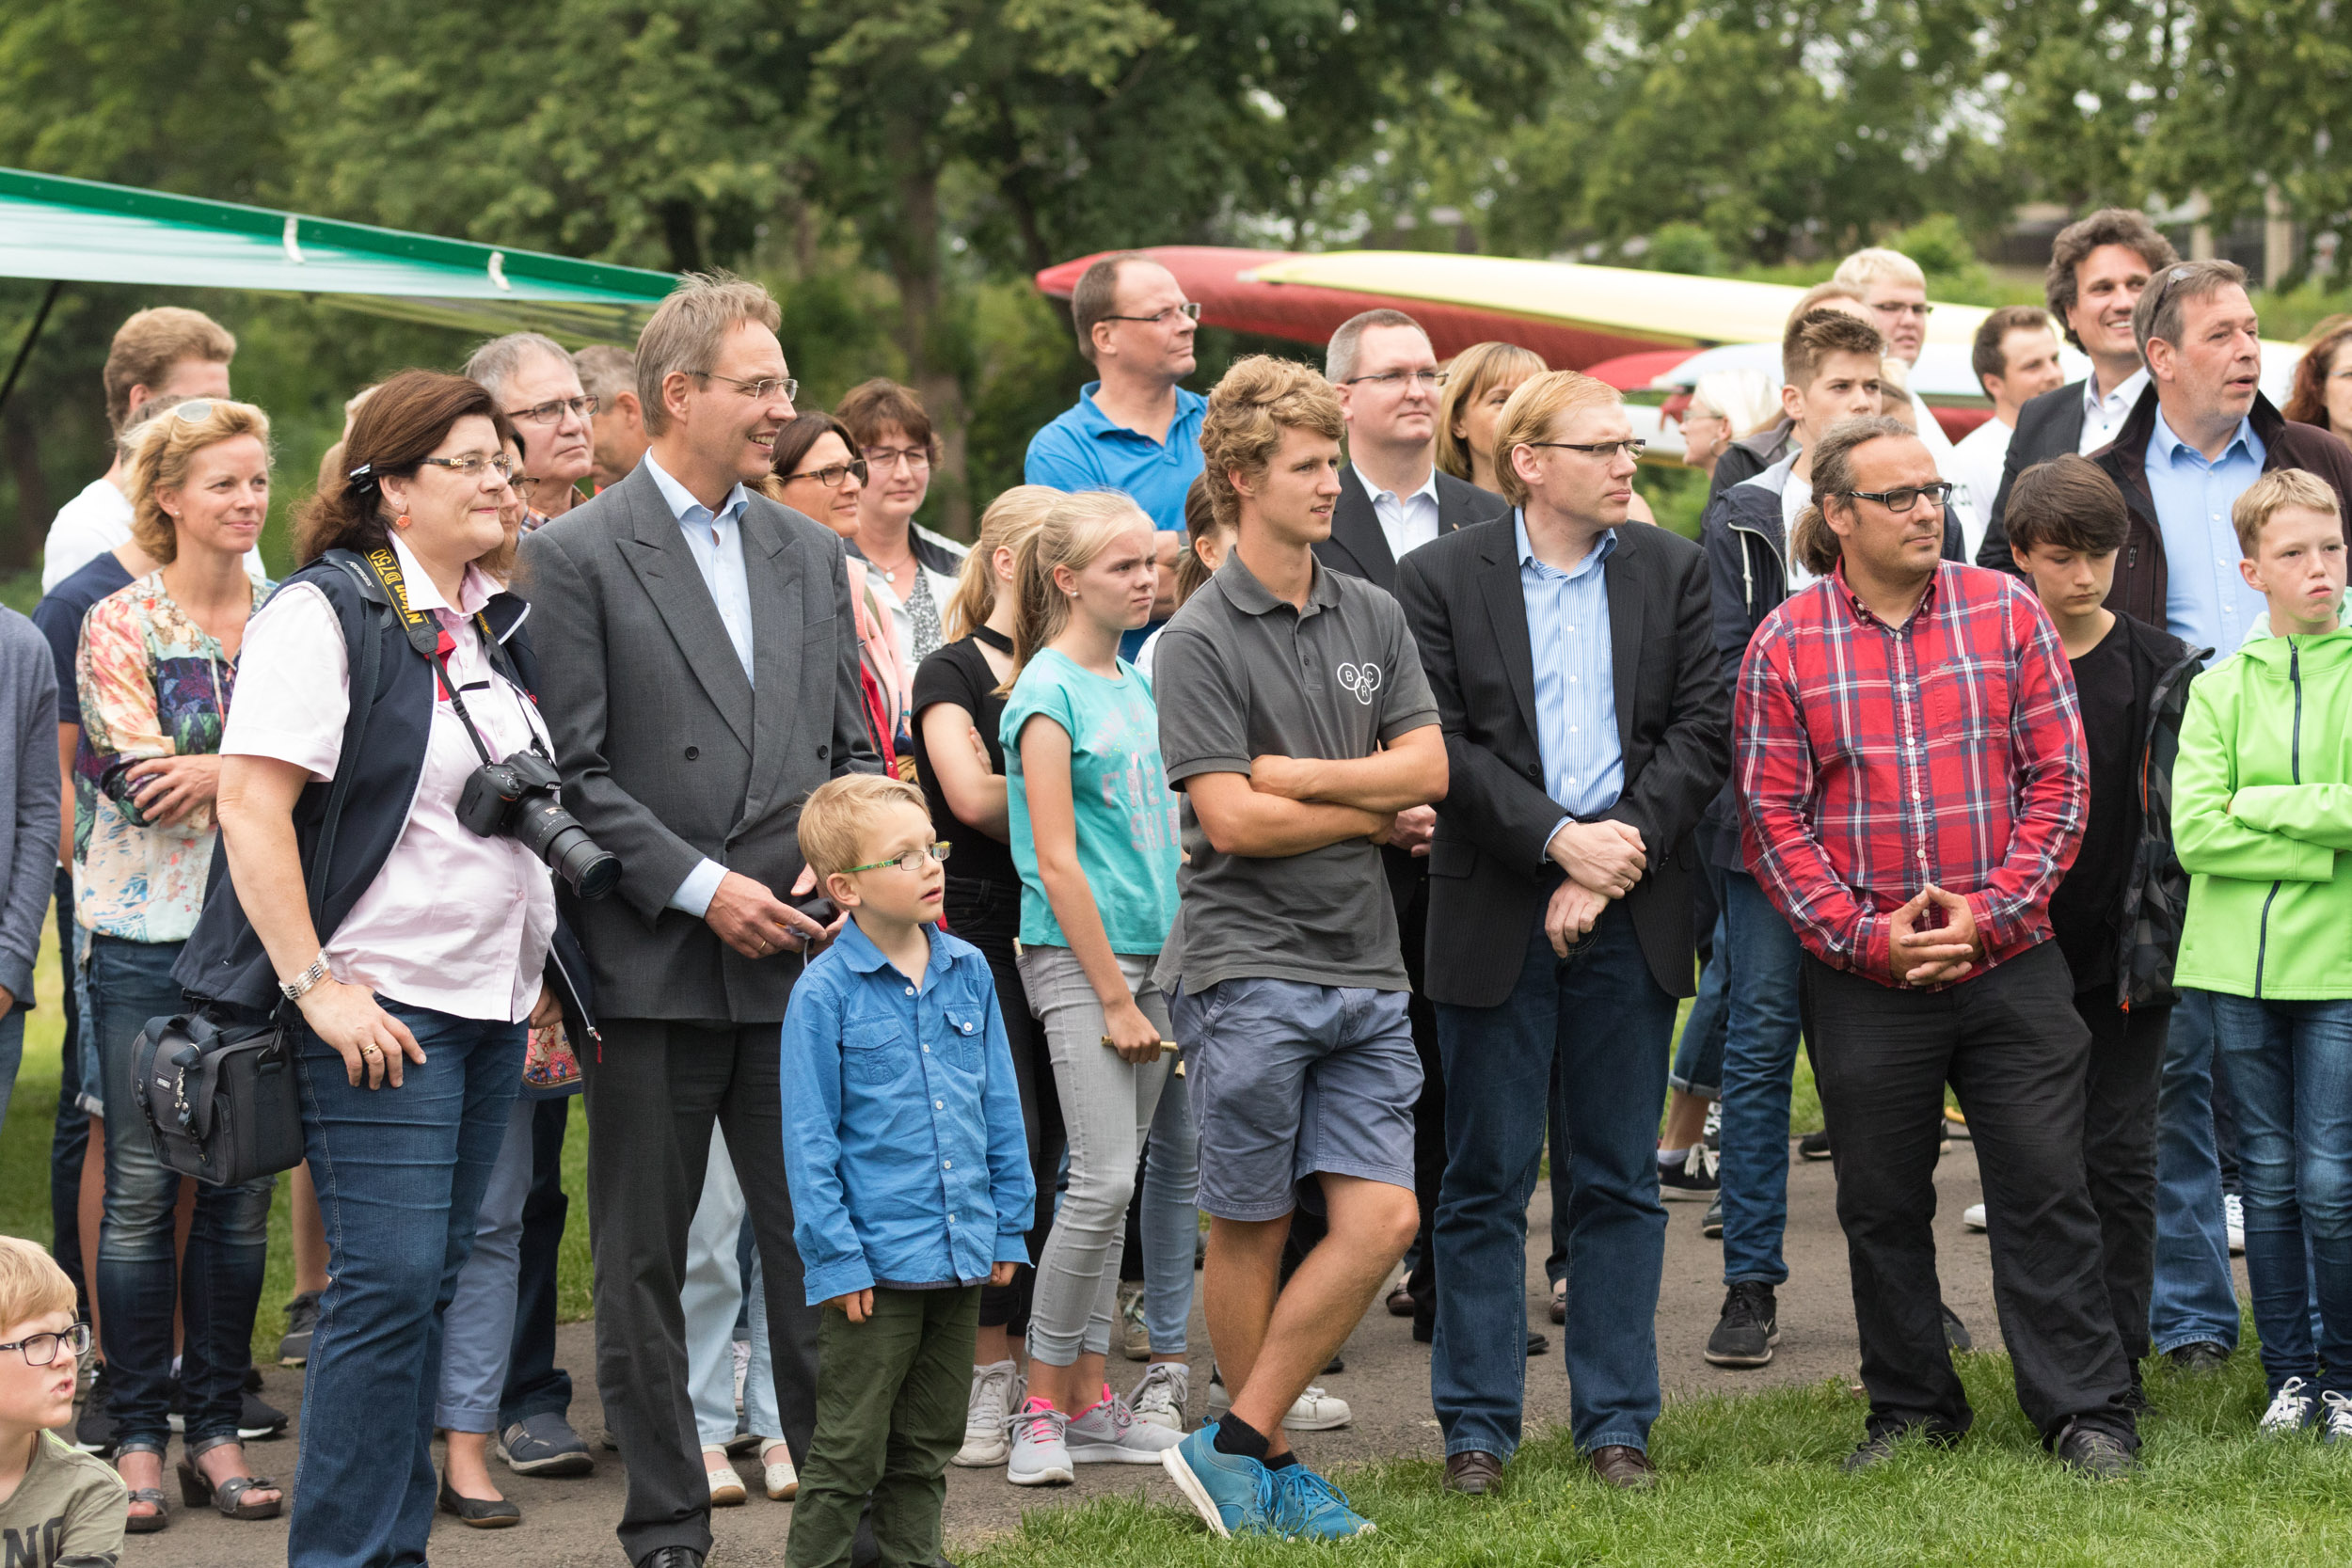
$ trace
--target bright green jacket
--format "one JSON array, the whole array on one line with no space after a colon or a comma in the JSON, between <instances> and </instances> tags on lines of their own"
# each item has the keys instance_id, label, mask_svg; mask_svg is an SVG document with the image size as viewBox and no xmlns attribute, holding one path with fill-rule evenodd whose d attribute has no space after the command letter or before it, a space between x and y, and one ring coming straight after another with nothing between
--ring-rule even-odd
<instances>
[{"instance_id":1,"label":"bright green jacket","mask_svg":"<svg viewBox=\"0 0 2352 1568\"><path fill-rule=\"evenodd\" d=\"M2173 776L2173 826L2177 853L2192 879L2176 977L2178 985L2236 995L2285 1001L2352 999L2352 629L2324 635L2257 639L2199 677L2191 687Z\"/></svg>"}]
</instances>

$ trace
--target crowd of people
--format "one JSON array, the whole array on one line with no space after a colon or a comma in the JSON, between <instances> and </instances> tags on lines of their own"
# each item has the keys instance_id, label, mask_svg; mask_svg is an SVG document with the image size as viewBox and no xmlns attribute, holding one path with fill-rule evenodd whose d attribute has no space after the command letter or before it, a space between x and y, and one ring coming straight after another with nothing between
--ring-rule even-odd
<instances>
[{"instance_id":1,"label":"crowd of people","mask_svg":"<svg viewBox=\"0 0 2352 1568\"><path fill-rule=\"evenodd\" d=\"M1552 1286L1578 1448L1602 1484L1650 1487L1666 1198L1704 1199L1726 1289L1707 1361L1761 1368L1778 1340L1793 1069L1805 1045L1827 1124L1797 1154L1834 1161L1868 1409L1849 1471L1969 1431L1931 1231L1936 1163L1956 1125L1976 1141L1999 1319L2022 1408L2058 1462L2098 1478L2134 1469L2148 1356L2200 1375L2238 1348L2230 1255L2243 1245L2270 1398L2260 1430L2352 1441L2352 633L2344 629L2352 319L2314 334L2283 413L2260 393L2258 321L2236 266L2180 260L2141 214L2106 210L2057 237L2043 309L1993 311L1973 348L1994 417L1956 444L1907 384L1931 307L1908 258L1862 250L1790 312L1779 377L1709 375L1668 409L1711 489L1697 542L1645 523L1635 430L1618 391L1502 341L1440 358L1410 314L1372 309L1334 332L1322 369L1252 355L1195 394L1197 304L1144 255L1097 261L1071 302L1090 381L962 545L917 525L941 446L919 396L882 380L806 412L759 285L690 276L625 352L518 334L361 390L295 521L295 571L271 583L255 554L273 483L269 417L230 391L231 336L193 310L146 309L122 325L103 373L117 460L57 516L33 622L0 611L0 1109L54 899L69 1024L52 1153L53 1246L0 1241L0 1522L40 1568L113 1561L123 1534L168 1528L164 1465L176 1430L181 1506L290 1522L296 1568L422 1561L437 1510L473 1528L523 1524L494 1473L591 1473L553 1335L568 1100L584 1095L596 1368L606 1441L628 1469L619 1543L637 1568L698 1568L752 1452L798 1565L937 1562L949 1465L1045 1487L1093 1463L1159 1466L1215 1533L1338 1540L1374 1528L1292 1445L1352 1416L1319 1382L1379 1294L1430 1351L1448 1492L1494 1493L1522 1438L1528 1202L1550 1149ZM289 1023L305 1156L290 1188L296 1291L280 1359L307 1367L295 1473L281 1484L245 1448L285 1430L250 1363L275 1178L199 1184L163 1161L131 1063L151 1019ZM1192 1387L1195 1293L1214 1359ZM2059 334L2093 367L2060 386Z\"/></svg>"}]
</instances>

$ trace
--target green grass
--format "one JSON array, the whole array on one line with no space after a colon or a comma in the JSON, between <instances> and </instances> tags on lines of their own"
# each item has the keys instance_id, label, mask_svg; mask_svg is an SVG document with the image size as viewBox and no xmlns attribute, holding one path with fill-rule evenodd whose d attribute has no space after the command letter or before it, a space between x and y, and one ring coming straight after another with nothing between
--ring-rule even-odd
<instances>
[{"instance_id":1,"label":"green grass","mask_svg":"<svg viewBox=\"0 0 2352 1568\"><path fill-rule=\"evenodd\" d=\"M2261 1373L2249 1353L2216 1379L2177 1383L2151 1370L2158 1414L2142 1419L2144 1470L2124 1482L2090 1483L2047 1459L2013 1401L2006 1356L1958 1357L1979 1422L1956 1451L1909 1450L1880 1471L1849 1478L1837 1463L1860 1437L1865 1406L1840 1383L1670 1404L1653 1433L1663 1484L1646 1497L1615 1493L1589 1480L1565 1432L1543 1433L1519 1450L1499 1497L1475 1500L1443 1495L1436 1462L1399 1462L1342 1470L1334 1476L1378 1532L1343 1548L1352 1566L1509 1568L1581 1564L1875 1565L1879 1564L2196 1565L2343 1560L2352 1544L2352 1458L2309 1441L2260 1442L2250 1433L2262 1402ZM1312 1546L1213 1539L1186 1509L1125 1500L1029 1513L1021 1530L958 1559L974 1568L1051 1563L1171 1568L1322 1561Z\"/></svg>"}]
</instances>

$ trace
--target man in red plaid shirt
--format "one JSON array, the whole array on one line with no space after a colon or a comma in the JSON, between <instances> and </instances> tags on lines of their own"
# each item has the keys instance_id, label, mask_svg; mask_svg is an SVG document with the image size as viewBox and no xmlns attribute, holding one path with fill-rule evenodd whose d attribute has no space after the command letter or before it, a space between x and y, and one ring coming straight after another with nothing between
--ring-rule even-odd
<instances>
[{"instance_id":1,"label":"man in red plaid shirt","mask_svg":"<svg viewBox=\"0 0 2352 1568\"><path fill-rule=\"evenodd\" d=\"M1940 560L1947 484L1924 443L1896 420L1869 417L1834 426L1814 451L1814 504L1799 518L1789 549L1822 579L1790 596L1762 624L1746 651L1735 705L1744 860L1804 943L1803 1012L1832 1144L1871 1414L1849 1470L1882 1463L1907 1431L1949 1444L1973 1419L1945 1343L1931 1227L1945 1084L1951 1084L1970 1122L1987 1201L1995 1291L2021 1406L2062 1461L2103 1477L2133 1468L2138 1398L2099 1275L2100 1233L2083 1169L2084 1080L2090 1037L2072 1006L2073 979L2052 938L2046 905L2078 848L2090 784L2075 694L2063 647L2031 591L2004 575Z\"/></svg>"}]
</instances>

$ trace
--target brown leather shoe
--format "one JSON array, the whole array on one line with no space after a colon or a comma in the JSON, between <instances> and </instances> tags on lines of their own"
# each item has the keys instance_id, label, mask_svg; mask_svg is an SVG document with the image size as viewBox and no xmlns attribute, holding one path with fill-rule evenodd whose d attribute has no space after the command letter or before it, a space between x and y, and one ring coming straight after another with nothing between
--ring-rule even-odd
<instances>
[{"instance_id":1,"label":"brown leather shoe","mask_svg":"<svg viewBox=\"0 0 2352 1568\"><path fill-rule=\"evenodd\" d=\"M1499 1486L1503 1473L1503 1462L1496 1455L1479 1450L1467 1450L1447 1456L1443 1485L1446 1491L1475 1497L1487 1495Z\"/></svg>"},{"instance_id":2,"label":"brown leather shoe","mask_svg":"<svg viewBox=\"0 0 2352 1568\"><path fill-rule=\"evenodd\" d=\"M1386 1298L1386 1307L1390 1316L1408 1319L1414 1315L1416 1304L1411 1291L1412 1277L1408 1275L1402 1277Z\"/></svg>"},{"instance_id":3,"label":"brown leather shoe","mask_svg":"<svg viewBox=\"0 0 2352 1568\"><path fill-rule=\"evenodd\" d=\"M1606 1484L1628 1490L1648 1490L1656 1484L1656 1470L1644 1451L1628 1446L1611 1445L1594 1449L1589 1456L1589 1463L1596 1477Z\"/></svg>"}]
</instances>

